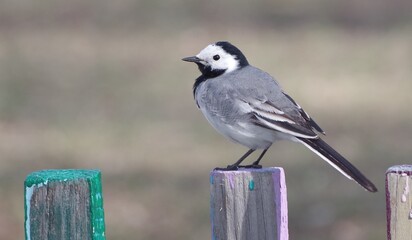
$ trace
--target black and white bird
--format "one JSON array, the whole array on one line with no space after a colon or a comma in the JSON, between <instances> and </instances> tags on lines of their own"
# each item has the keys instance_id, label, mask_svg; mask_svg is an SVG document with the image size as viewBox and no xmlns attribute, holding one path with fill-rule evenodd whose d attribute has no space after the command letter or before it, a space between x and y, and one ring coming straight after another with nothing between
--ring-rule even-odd
<instances>
[{"instance_id":1,"label":"black and white bird","mask_svg":"<svg viewBox=\"0 0 412 240\"><path fill-rule=\"evenodd\" d=\"M183 61L196 63L201 73L194 83L193 92L197 105L211 125L219 132L233 141L250 148L238 161L226 168L228 170L236 170L244 159L248 157L254 151L259 149L263 150L258 159L246 167L260 167L259 162L274 142L278 140L288 140L301 143L314 152L348 178L354 180L367 190L371 192L376 192L378 188L347 160L319 137L318 133L325 134L319 126L289 95L284 92L277 81L267 73L251 65L241 51L229 42L221 41L209 45L195 56L183 58Z\"/></svg>"}]
</instances>

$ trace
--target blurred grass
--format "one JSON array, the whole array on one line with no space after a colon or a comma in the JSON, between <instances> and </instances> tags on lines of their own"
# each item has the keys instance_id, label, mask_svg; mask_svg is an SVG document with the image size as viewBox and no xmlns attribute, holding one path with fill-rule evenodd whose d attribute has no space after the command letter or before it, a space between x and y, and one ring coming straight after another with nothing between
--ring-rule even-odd
<instances>
[{"instance_id":1,"label":"blurred grass","mask_svg":"<svg viewBox=\"0 0 412 240\"><path fill-rule=\"evenodd\" d=\"M288 182L291 239L385 239L384 171L391 165L411 162L410 139L412 135L411 90L412 62L412 30L409 17L410 3L398 1L395 5L385 1L374 4L367 0L343 2L318 0L290 2L224 2L216 1L197 3L180 0L170 1L76 1L64 2L46 1L38 2L6 0L0 3L0 187L0 239L23 239L23 180L29 172L46 168L100 168L103 173L105 205L108 239L210 239L208 171L217 166L225 166L239 157L246 149L228 142L210 127L194 104L191 88L198 72L195 66L180 62L182 57L195 54L208 44L218 40L229 40L241 48L252 64L273 74L282 85L327 131L327 140L347 157L378 185L379 193L369 194L343 177L303 147L295 144L282 142L272 147L263 163L267 166L281 166L285 168Z\"/></svg>"}]
</instances>

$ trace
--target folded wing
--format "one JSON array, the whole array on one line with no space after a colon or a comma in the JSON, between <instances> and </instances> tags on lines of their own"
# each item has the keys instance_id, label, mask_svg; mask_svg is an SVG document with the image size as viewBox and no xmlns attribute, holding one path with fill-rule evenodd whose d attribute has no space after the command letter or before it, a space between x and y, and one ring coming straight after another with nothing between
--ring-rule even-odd
<instances>
[{"instance_id":1,"label":"folded wing","mask_svg":"<svg viewBox=\"0 0 412 240\"><path fill-rule=\"evenodd\" d=\"M318 136L315 131L323 132L323 130L311 119L307 113L288 96L285 93L285 99L292 102L291 107L285 108L281 108L277 106L272 102L267 100L251 99L243 99L241 104L245 105L244 108L247 112L253 115L254 123L260 126L270 129L289 134L296 137L307 138L311 139L318 138Z\"/></svg>"}]
</instances>

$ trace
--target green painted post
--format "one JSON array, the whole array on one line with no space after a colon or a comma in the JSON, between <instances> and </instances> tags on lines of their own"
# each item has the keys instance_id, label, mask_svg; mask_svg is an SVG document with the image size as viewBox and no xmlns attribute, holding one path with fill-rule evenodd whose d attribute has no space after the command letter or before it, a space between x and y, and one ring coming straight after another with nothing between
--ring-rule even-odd
<instances>
[{"instance_id":1,"label":"green painted post","mask_svg":"<svg viewBox=\"0 0 412 240\"><path fill-rule=\"evenodd\" d=\"M34 172L28 175L25 181L25 232L26 240L105 240L105 231L104 214L101 181L101 173L97 170L45 170Z\"/></svg>"}]
</instances>

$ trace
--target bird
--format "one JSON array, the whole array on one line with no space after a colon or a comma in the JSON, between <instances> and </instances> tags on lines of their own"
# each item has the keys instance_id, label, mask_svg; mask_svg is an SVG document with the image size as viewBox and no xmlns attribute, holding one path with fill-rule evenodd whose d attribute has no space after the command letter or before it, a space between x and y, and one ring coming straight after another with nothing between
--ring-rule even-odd
<instances>
[{"instance_id":1,"label":"bird","mask_svg":"<svg viewBox=\"0 0 412 240\"><path fill-rule=\"evenodd\" d=\"M235 46L227 41L218 41L207 46L196 55L183 58L183 61L195 63L202 74L195 81L193 87L193 95L197 106L211 125L221 134L236 143L246 146L249 150L234 163L224 168L215 168L219 170L237 170L241 167L252 168L261 168L260 162L267 151L277 140L286 140L301 143L312 151L348 178L356 182L369 192L378 192L376 186L353 165L323 140L319 135L325 135L324 131L296 101L283 90L279 84L270 74L251 65L243 53ZM240 165L243 161L256 150L263 150L256 160L250 165Z\"/></svg>"}]
</instances>

